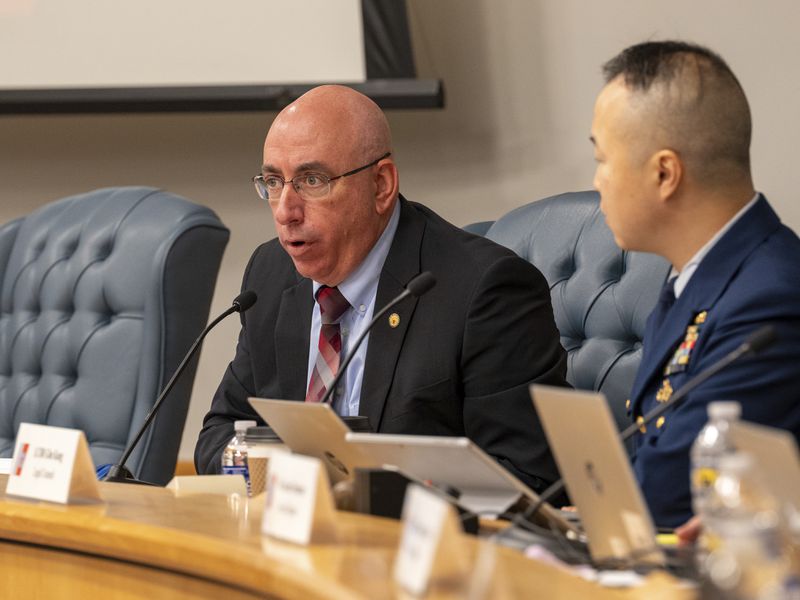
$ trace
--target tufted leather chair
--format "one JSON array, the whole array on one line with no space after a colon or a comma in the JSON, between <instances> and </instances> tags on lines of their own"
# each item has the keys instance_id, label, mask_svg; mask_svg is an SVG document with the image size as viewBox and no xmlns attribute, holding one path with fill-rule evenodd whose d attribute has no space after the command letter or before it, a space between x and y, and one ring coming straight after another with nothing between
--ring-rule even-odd
<instances>
[{"instance_id":1,"label":"tufted leather chair","mask_svg":"<svg viewBox=\"0 0 800 600\"><path fill-rule=\"evenodd\" d=\"M0 226L0 456L11 456L19 423L31 422L84 430L95 465L115 462L142 423L158 393L205 324L220 262L230 233L211 210L152 187L106 188L54 202L23 218ZM197 362L176 386L127 466L142 480L165 484L173 474Z\"/></svg>"},{"instance_id":2,"label":"tufted leather chair","mask_svg":"<svg viewBox=\"0 0 800 600\"><path fill-rule=\"evenodd\" d=\"M479 236L485 236L489 229L493 225L494 221L480 221L482 222L477 222L466 225L463 228L464 230Z\"/></svg>"},{"instance_id":3,"label":"tufted leather chair","mask_svg":"<svg viewBox=\"0 0 800 600\"><path fill-rule=\"evenodd\" d=\"M568 381L576 388L603 392L608 399L619 427L630 423L625 406L641 357L641 342L647 317L655 304L661 287L671 268L663 258L650 254L623 251L618 248L599 208L599 196L594 192L578 192L557 195L517 208L496 221L486 233L487 237L509 248L538 267L549 283L555 318L562 344L568 353Z\"/></svg>"}]
</instances>

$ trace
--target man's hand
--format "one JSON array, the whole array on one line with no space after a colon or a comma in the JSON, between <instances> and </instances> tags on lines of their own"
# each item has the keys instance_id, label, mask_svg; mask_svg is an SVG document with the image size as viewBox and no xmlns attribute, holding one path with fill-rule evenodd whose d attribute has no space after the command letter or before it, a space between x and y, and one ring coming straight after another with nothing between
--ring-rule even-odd
<instances>
[{"instance_id":1,"label":"man's hand","mask_svg":"<svg viewBox=\"0 0 800 600\"><path fill-rule=\"evenodd\" d=\"M702 522L699 516L694 516L687 522L675 529L675 533L678 538L679 546L686 546L696 542L702 530Z\"/></svg>"}]
</instances>

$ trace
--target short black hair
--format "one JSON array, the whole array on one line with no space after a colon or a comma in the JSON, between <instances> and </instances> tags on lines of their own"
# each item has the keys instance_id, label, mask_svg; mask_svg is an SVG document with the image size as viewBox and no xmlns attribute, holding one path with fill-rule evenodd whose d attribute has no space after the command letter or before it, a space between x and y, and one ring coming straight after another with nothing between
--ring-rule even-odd
<instances>
[{"instance_id":1,"label":"short black hair","mask_svg":"<svg viewBox=\"0 0 800 600\"><path fill-rule=\"evenodd\" d=\"M749 107L742 86L727 64L718 54L702 46L682 41L667 40L645 42L630 46L603 65L603 73L607 84L620 78L631 92L646 98L657 108L656 121L662 132L662 139L674 149L679 150L696 176L709 182L719 182L730 176L733 170L750 173L749 148L751 140L751 119Z\"/></svg>"},{"instance_id":2,"label":"short black hair","mask_svg":"<svg viewBox=\"0 0 800 600\"><path fill-rule=\"evenodd\" d=\"M682 64L682 58L692 56L703 61L714 70L724 74L739 83L727 63L717 54L706 47L682 41L667 40L644 42L628 47L603 65L603 73L606 84L621 75L629 88L642 91L648 90L655 81L662 81L667 83L676 77Z\"/></svg>"}]
</instances>

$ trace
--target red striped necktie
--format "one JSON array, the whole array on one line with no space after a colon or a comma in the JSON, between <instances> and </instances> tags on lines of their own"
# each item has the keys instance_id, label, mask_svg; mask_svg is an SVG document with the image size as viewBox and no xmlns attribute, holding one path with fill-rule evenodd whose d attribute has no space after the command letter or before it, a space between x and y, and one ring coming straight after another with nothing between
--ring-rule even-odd
<instances>
[{"instance_id":1,"label":"red striped necktie","mask_svg":"<svg viewBox=\"0 0 800 600\"><path fill-rule=\"evenodd\" d=\"M342 342L339 320L351 305L336 287L323 286L319 288L316 298L320 308L321 324L317 356L306 396L306 402L319 402L326 394L338 372ZM331 404L334 399L332 395Z\"/></svg>"}]
</instances>

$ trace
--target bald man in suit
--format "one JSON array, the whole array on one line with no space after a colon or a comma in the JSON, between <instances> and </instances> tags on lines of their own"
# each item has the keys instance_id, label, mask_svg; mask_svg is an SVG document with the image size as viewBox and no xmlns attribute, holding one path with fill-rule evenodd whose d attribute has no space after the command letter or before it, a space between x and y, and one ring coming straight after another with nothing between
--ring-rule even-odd
<instances>
[{"instance_id":1,"label":"bald man in suit","mask_svg":"<svg viewBox=\"0 0 800 600\"><path fill-rule=\"evenodd\" d=\"M268 202L279 237L258 247L246 270L242 289L255 289L260 299L243 317L237 351L215 395L196 448L195 463L200 473L219 472L221 451L233 434L233 420L257 418L247 402L248 396L314 401L325 388L319 385L329 367L319 359L336 355L321 338L322 316L315 298L334 287L349 304L340 321L341 357L378 309L399 293L419 273L430 270L438 284L420 299L408 298L372 330L335 393L333 408L341 415L366 415L373 431L389 433L468 436L520 479L539 491L559 476L528 394L530 382L565 385L566 359L554 321L547 282L536 268L501 246L458 229L421 205L404 199L399 193L399 175L392 157L390 128L381 110L368 98L344 86L323 86L307 93L278 114L265 140L262 174L255 179L260 195Z\"/></svg>"}]
</instances>

